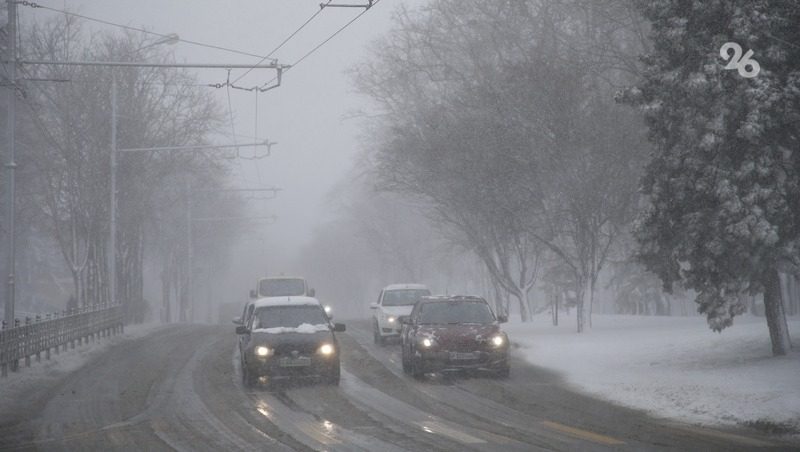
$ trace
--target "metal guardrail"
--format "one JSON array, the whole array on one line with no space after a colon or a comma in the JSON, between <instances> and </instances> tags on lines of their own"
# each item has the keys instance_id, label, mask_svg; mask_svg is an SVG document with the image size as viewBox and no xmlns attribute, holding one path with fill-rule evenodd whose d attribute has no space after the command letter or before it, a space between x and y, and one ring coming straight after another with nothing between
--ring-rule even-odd
<instances>
[{"instance_id":1,"label":"metal guardrail","mask_svg":"<svg viewBox=\"0 0 800 452\"><path fill-rule=\"evenodd\" d=\"M3 377L7 376L9 369L13 371L18 370L20 360L24 359L26 368L31 366L31 358L35 356L37 362L41 362L41 355L44 351L46 359L50 359L52 349L58 354L62 351L66 351L68 344L72 350L77 345L87 344L98 338L123 332L123 311L121 305L108 306L101 305L91 307L81 308L45 316L26 317L23 323L15 318L14 326L9 328L4 320L0 332L0 371Z\"/></svg>"}]
</instances>

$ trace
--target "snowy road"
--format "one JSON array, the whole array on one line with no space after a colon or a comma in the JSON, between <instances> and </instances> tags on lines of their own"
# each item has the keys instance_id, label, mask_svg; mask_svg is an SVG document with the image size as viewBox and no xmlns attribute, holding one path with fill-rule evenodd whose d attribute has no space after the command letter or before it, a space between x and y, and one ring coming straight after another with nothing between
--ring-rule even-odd
<instances>
[{"instance_id":1,"label":"snowy road","mask_svg":"<svg viewBox=\"0 0 800 452\"><path fill-rule=\"evenodd\" d=\"M143 338L120 343L49 388L40 388L27 395L13 421L0 424L0 450L363 450L367 451L418 450L664 450L750 450L756 447L790 447L773 439L766 439L754 432L707 430L649 418L638 412L610 405L567 390L554 374L514 360L511 378L504 381L487 378L435 378L421 383L401 373L399 346L376 347L372 342L368 322L348 322L348 333L341 336L343 378L339 388L313 385L282 388L272 392L261 389L247 390L242 386L234 350L236 341L231 327L181 325L163 329Z\"/></svg>"}]
</instances>

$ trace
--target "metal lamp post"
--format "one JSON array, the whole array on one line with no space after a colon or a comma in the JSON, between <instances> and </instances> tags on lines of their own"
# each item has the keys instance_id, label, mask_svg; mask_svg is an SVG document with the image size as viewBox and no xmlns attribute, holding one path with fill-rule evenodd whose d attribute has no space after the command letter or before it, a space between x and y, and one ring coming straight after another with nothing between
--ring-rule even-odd
<instances>
[{"instance_id":1,"label":"metal lamp post","mask_svg":"<svg viewBox=\"0 0 800 452\"><path fill-rule=\"evenodd\" d=\"M15 186L15 171L16 167L15 156L15 118L16 86L16 64L17 60L16 39L16 1L8 0L7 4L8 18L8 28L7 32L8 38L8 87L7 140L9 148L8 153L8 160L5 166L8 174L7 179L6 207L7 213L6 233L8 242L7 261L6 298L4 308L4 318L10 328L14 326L16 289L15 291L15 203L16 199Z\"/></svg>"},{"instance_id":2,"label":"metal lamp post","mask_svg":"<svg viewBox=\"0 0 800 452\"><path fill-rule=\"evenodd\" d=\"M117 87L116 70L112 67L111 100L112 105L111 126L111 144L110 167L110 252L111 253L109 269L110 273L109 287L110 304L115 305L117 300L117 293L116 289L117 275L116 269L117 249L116 245L117 217L116 213L117 207L116 184L117 164L116 160L117 156ZM169 34L154 42L134 50L134 54L144 49L158 45L165 44L172 45L180 41L178 34Z\"/></svg>"}]
</instances>

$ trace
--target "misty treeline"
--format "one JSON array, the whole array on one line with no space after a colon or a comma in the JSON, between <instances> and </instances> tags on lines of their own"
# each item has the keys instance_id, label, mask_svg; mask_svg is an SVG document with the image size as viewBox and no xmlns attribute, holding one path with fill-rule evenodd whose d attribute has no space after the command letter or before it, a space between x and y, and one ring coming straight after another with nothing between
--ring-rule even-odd
<instances>
[{"instance_id":1,"label":"misty treeline","mask_svg":"<svg viewBox=\"0 0 800 452\"><path fill-rule=\"evenodd\" d=\"M111 98L112 70L117 72L117 149L203 145L220 124L220 110L208 93L197 88L195 76L184 70L170 68L74 66L20 64L16 94L17 188L18 311L38 312L103 304L110 300L109 271L110 202ZM203 152L178 151L174 152L119 152L117 160L117 300L124 304L128 321L138 322L155 317L166 321L186 320L190 314L187 261L189 226L186 212L190 202L196 215L235 215L241 206L235 199L212 192L204 192L199 203L197 190L218 188L226 184L227 166ZM20 35L19 59L49 61L130 61L171 62L174 58L162 47L152 45L154 40L131 34L89 33L70 17L27 26ZM196 268L204 266L203 259L224 259L233 237L210 229L224 226L202 225L194 229ZM149 264L161 278L162 294L159 311L153 313L143 294L145 265ZM5 115L8 98L4 96L0 110Z\"/></svg>"},{"instance_id":2,"label":"misty treeline","mask_svg":"<svg viewBox=\"0 0 800 452\"><path fill-rule=\"evenodd\" d=\"M498 293L506 293L514 299L523 321L531 320L531 292L541 286L552 302L564 298L576 307L578 332L588 323L600 273L615 257L616 245L628 231L639 201L637 181L647 157L646 131L637 112L614 101L614 92L635 80L636 56L643 48L643 21L623 2L524 2L435 1L417 11L399 10L395 29L375 46L374 59L357 70L356 80L361 91L371 96L383 113L376 126L378 136L373 157L377 187L415 197L443 232L475 255L484 264Z\"/></svg>"},{"instance_id":3,"label":"misty treeline","mask_svg":"<svg viewBox=\"0 0 800 452\"><path fill-rule=\"evenodd\" d=\"M797 50L779 42L797 42L797 5L753 5L746 2L686 2L610 0L522 0L489 2L478 0L434 0L417 9L398 9L393 29L373 47L371 58L353 71L357 88L374 102L364 159L362 195L388 204L379 220L368 208L350 215L362 231L375 231L365 244L381 251L388 261L409 269L394 274L424 280L426 271L437 273L425 253L437 254L440 244L467 251L483 265L491 286L483 294L495 299L498 311L504 311L511 296L523 321L531 320L531 308L562 303L576 307L578 332L589 323L599 282L615 292L618 312L670 314L671 297L693 297L715 331L730 325L733 316L755 308L754 295L765 294L767 314L784 297L791 313L797 313L798 163L797 142ZM769 44L770 70L752 83L718 65L719 46L728 39L758 36L766 50L766 33L779 34ZM411 236L403 245L391 243L399 237L375 222L424 222L439 234L437 241ZM750 209L730 215L731 205L738 202ZM767 321L772 332L776 318L785 326L783 312ZM735 27L749 20L758 23L742 30ZM703 131L715 137L711 144L703 142ZM701 80L704 70L713 74L716 80ZM726 117L720 106L736 113ZM532 292L542 299L531 304Z\"/></svg>"}]
</instances>

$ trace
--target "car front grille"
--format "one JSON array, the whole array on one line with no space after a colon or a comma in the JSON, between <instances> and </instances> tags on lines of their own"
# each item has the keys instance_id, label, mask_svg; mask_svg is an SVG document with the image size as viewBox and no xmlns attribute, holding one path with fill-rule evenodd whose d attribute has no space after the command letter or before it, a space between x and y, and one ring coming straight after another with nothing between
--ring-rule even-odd
<instances>
[{"instance_id":1,"label":"car front grille","mask_svg":"<svg viewBox=\"0 0 800 452\"><path fill-rule=\"evenodd\" d=\"M311 356L315 354L317 350L318 346L317 344L288 344L284 345L276 346L274 354L276 356L293 356L293 352L296 351L299 356Z\"/></svg>"}]
</instances>

